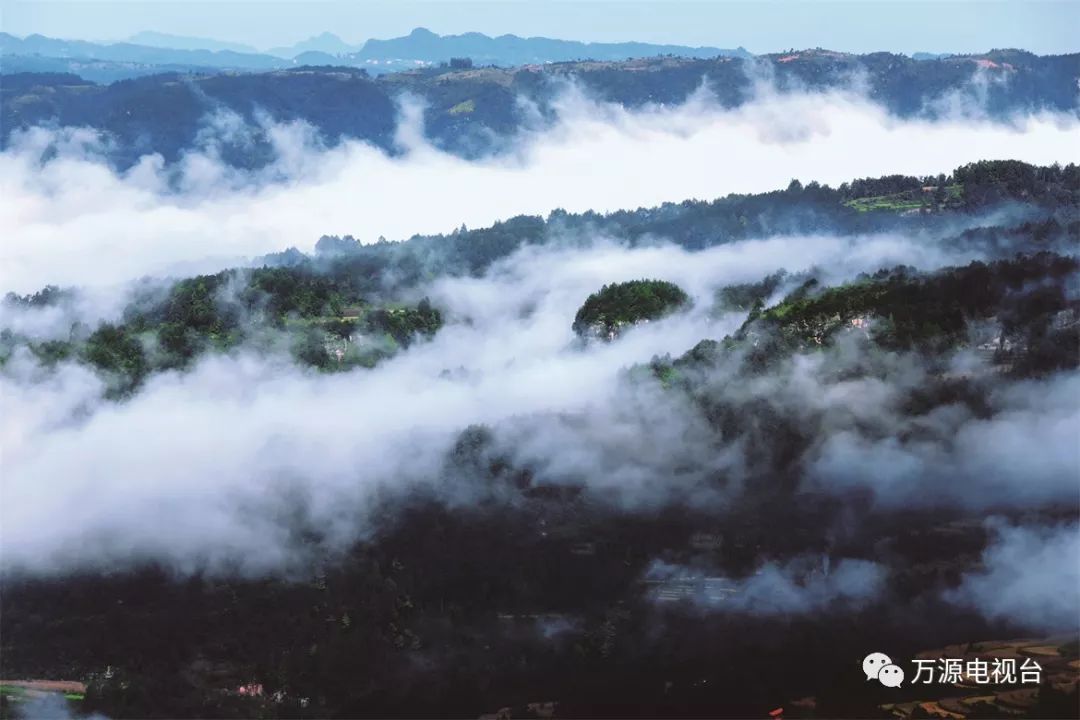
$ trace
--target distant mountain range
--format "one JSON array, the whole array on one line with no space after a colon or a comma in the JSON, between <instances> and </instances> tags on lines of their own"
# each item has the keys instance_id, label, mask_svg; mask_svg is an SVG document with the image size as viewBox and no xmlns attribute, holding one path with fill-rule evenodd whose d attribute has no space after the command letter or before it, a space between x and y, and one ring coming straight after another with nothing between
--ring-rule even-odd
<instances>
[{"instance_id":1,"label":"distant mountain range","mask_svg":"<svg viewBox=\"0 0 1080 720\"><path fill-rule=\"evenodd\" d=\"M96 81L108 81L161 72L160 66L176 68L261 71L286 67L290 62L269 55L223 50L170 48L130 43L101 44L76 40L61 40L34 34L21 39L6 33L0 33L0 67L4 73L31 71L73 72Z\"/></svg>"},{"instance_id":2,"label":"distant mountain range","mask_svg":"<svg viewBox=\"0 0 1080 720\"><path fill-rule=\"evenodd\" d=\"M364 45L351 45L333 33L324 32L316 36L287 47L277 47L266 51L270 54L281 57L291 59L305 53L322 53L335 56L348 54L360 50Z\"/></svg>"},{"instance_id":3,"label":"distant mountain range","mask_svg":"<svg viewBox=\"0 0 1080 720\"><path fill-rule=\"evenodd\" d=\"M127 42L131 44L168 49L187 50L229 51L241 53L260 54L259 50L253 46L246 44L216 40L208 38L183 36L179 35L149 31L142 31L128 38ZM268 54L276 54L272 52Z\"/></svg>"},{"instance_id":4,"label":"distant mountain range","mask_svg":"<svg viewBox=\"0 0 1080 720\"><path fill-rule=\"evenodd\" d=\"M622 60L631 58L670 55L699 58L725 56L749 57L750 53L743 48L729 49L629 42L615 43L590 43L538 37L525 38L510 34L493 37L474 32L457 35L439 35L424 28L416 28L409 35L385 40L373 39L353 46L331 32L325 32L290 46L267 49L266 54L286 59L294 59L302 55L323 54L346 60L348 64L376 61L382 63L397 61L421 61L425 63L439 63L454 57L469 57L475 64L504 66L592 59L597 60ZM227 50L256 53L260 52L253 47L205 39L144 32L130 38L131 43L183 49Z\"/></svg>"},{"instance_id":5,"label":"distant mountain range","mask_svg":"<svg viewBox=\"0 0 1080 720\"><path fill-rule=\"evenodd\" d=\"M353 57L359 60L401 58L434 63L453 57L468 57L477 65L527 65L588 59L606 61L662 55L673 55L692 58L706 58L722 56L751 57L744 48L726 49L711 47L692 47L676 45L660 45L634 42L614 43L587 43L538 37L524 38L513 35L504 35L493 38L480 33L441 36L423 28L416 28L408 36L385 40L370 39Z\"/></svg>"},{"instance_id":6,"label":"distant mountain range","mask_svg":"<svg viewBox=\"0 0 1080 720\"><path fill-rule=\"evenodd\" d=\"M665 55L699 58L726 56L751 57L747 50L640 43L587 43L544 38L523 38L508 34L494 38L478 33L442 36L420 27L406 36L385 40L373 39L354 47L328 31L289 47L273 48L262 54L252 47L236 43L144 31L121 43L107 44L50 38L35 34L22 39L0 32L0 68L5 72L69 72L99 83L168 71L193 72L222 71L262 71L306 65L327 65L359 67L376 74L448 62L451 58L468 58L476 65L516 66L588 59L606 61Z\"/></svg>"}]
</instances>

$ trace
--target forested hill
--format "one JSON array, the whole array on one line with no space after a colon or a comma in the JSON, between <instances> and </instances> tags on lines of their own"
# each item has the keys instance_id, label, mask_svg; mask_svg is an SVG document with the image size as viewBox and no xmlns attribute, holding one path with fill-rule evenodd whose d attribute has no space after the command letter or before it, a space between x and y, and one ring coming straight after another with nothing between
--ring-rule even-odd
<instances>
[{"instance_id":1,"label":"forested hill","mask_svg":"<svg viewBox=\"0 0 1080 720\"><path fill-rule=\"evenodd\" d=\"M521 216L488 228L364 245L349 237L323 236L311 257L294 249L257 260L253 266L159 283L150 279L135 288L119 322L90 327L74 324L65 338L40 341L0 326L0 369L24 347L45 366L78 360L110 376L110 396L127 397L154 373L187 368L204 355L253 346L263 352L286 348L297 362L328 372L371 367L392 357L401 349L434 336L445 322L441 311L420 295L435 277L478 275L525 246L587 247L598 237L618 238L631 245L667 240L692 251L729 242L784 233L812 235L870 233L888 230L940 239L955 251L969 250L988 258L1012 259L1017 253L1073 253L1080 241L1080 166L1038 167L1014 161L986 161L957 168L949 176L918 178L899 175L856 180L836 188L794 182L785 190L756 195L733 195L710 202L694 201L609 214L553 212L548 218ZM666 282L611 285L587 300L571 324L581 336L617 336L620 326L661 317L689 303L683 290ZM885 295L891 312L881 311L882 293L847 294L840 300L831 295L807 305L801 295L765 314L765 320L805 316L820 326L819 316L867 314L895 315L910 299ZM66 308L79 290L48 287L29 296L7 295L0 310ZM775 278L757 288L732 288L723 302L744 312L778 288ZM957 313L946 313L928 330L903 326L894 335L903 338L958 331ZM1055 367L1068 348L1051 352ZM911 316L932 315L923 308Z\"/></svg>"},{"instance_id":2,"label":"forested hill","mask_svg":"<svg viewBox=\"0 0 1080 720\"><path fill-rule=\"evenodd\" d=\"M457 229L454 233L411 237L407 240L363 245L353 237L323 236L310 257L294 248L257 260L270 266L311 266L363 284L365 292L381 286L382 278L393 277L400 283L418 283L434 274L476 274L525 245L586 242L597 236L615 237L634 244L663 240L693 251L732 241L777 235L852 234L897 230L954 234L953 245L968 244L991 254L1010 254L1016 244L1033 242L1044 248L1080 242L1080 167L1075 165L1040 167L1016 161L983 161L958 168L950 174L922 178L898 175L854 180L834 188L812 182L805 186L794 180L786 189L754 195L735 194L710 201L691 200L605 214L590 212L575 214L556 209L546 217L518 216L484 229ZM983 227L986 210L1009 208L1007 226Z\"/></svg>"},{"instance_id":3,"label":"forested hill","mask_svg":"<svg viewBox=\"0 0 1080 720\"><path fill-rule=\"evenodd\" d=\"M856 76L873 99L898 116L931 115L949 98L976 99L993 116L1043 109L1076 113L1080 55L1040 56L1017 50L996 50L986 54L922 60L886 53L851 55L818 49L745 58L735 57L697 58L657 57L624 61L579 61L509 68L473 67L470 60L376 77L354 67L310 66L256 73L222 74L164 74L100 85L70 74L20 73L5 75L0 94L0 143L7 148L15 131L38 125L85 126L105 131L114 139L109 158L119 167L130 166L140 155L157 152L172 162L195 143L209 111L233 111L257 127L257 115L279 121L301 120L314 126L330 145L353 137L393 151L398 99L404 92L424 100L426 133L437 146L467 156L485 155L531 118L552 121L559 112L553 102L570 77L592 96L628 107L681 102L705 84L726 107L736 107L750 99L757 79L769 77L781 91L848 87ZM237 166L258 166L268 161L268 144L257 141L224 156Z\"/></svg>"}]
</instances>

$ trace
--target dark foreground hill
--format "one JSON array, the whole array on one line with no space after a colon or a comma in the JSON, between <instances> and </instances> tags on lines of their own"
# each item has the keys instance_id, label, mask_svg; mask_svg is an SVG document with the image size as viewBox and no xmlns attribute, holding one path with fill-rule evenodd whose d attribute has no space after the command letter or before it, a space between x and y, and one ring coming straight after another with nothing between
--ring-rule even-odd
<instances>
[{"instance_id":1,"label":"dark foreground hill","mask_svg":"<svg viewBox=\"0 0 1080 720\"><path fill-rule=\"evenodd\" d=\"M284 255L292 264L186 278L132 300L121 324L71 328L70 340L43 343L4 331L4 358L15 374L30 354L40 363L41 381L75 363L120 381L95 412L119 413L139 402L140 382L159 372L182 377L201 356L259 349L271 332L295 338L296 359L314 377L360 381L368 363L332 352L375 337L420 343L453 329L429 302L395 306L393 278L413 287L453 274L478 274L525 243L587 242L588 226L643 243L661 229L689 249L726 240L714 229L742 216L751 230L769 216L846 233L882 228L914 234L964 226L961 220L995 217L1012 224L970 229L941 243L977 247L998 258L930 269L886 268L836 283L778 273L751 284L718 288L717 309L747 316L741 329L620 372L618 413L537 413L454 429L446 446L411 442L404 453L434 453L439 460L415 487L390 476L368 506L341 505L334 517L371 528L346 548L337 547L306 494L289 492L272 520L298 558L288 577L196 568L184 574L133 547L134 565L121 568L4 575L0 637L4 676L87 684L71 703L111 717L476 717L487 711L521 717L762 717L782 706L787 717L880 717L886 704L920 718L919 702L967 694L981 703L968 717L997 717L999 701L1018 717L1070 717L1076 705L1076 634L1032 646L1045 633L1026 616L985 613L949 598L994 567L1002 530L986 518L1076 534L1075 461L1050 464L1014 437L1054 431L1046 407L1075 385L1080 349L1076 208L1080 182L1076 169L997 162L970 165L940 179L893 177L857 181L834 190L818 186L607 215L524 218L483 230L362 247L346 238L324 238L317 259ZM911 686L892 692L859 673L859 659L876 647L905 662L931 647L964 658L976 641L1009 638L1036 649L1048 675L1040 686ZM1009 587L1037 605L1046 595L1024 584L1076 573L1068 555L1034 543L1017 563L1050 567L1045 577L1012 566L984 581L993 602ZM604 292L592 303L614 320L666 322L663 312L640 314L641 292ZM17 716L27 707L18 685L0 689L0 715ZM49 289L7 304L63 307L68 291ZM537 436L554 433L557 458L598 457L567 468L536 449ZM655 500L626 505L627 475L640 478ZM892 459L926 462L859 465L857 452L879 447ZM369 467L346 463L337 469L359 488L369 481ZM342 418L358 444L372 429ZM471 386L449 368L436 382ZM155 438L123 438L132 454ZM839 467L826 462L840 447L849 451ZM275 498L273 468L262 493ZM63 432L77 432L82 405ZM597 430L615 423L614 440ZM978 361L957 366L957 352ZM396 363L390 352L368 360Z\"/></svg>"}]
</instances>

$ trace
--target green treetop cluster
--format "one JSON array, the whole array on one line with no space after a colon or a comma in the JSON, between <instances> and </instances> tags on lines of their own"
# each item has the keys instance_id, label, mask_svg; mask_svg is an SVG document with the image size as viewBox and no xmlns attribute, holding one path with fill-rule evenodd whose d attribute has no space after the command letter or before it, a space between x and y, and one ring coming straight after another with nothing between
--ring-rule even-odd
<instances>
[{"instance_id":1,"label":"green treetop cluster","mask_svg":"<svg viewBox=\"0 0 1080 720\"><path fill-rule=\"evenodd\" d=\"M660 318L688 305L690 301L689 296L678 286L670 282L658 280L636 280L606 285L599 291L590 295L574 317L573 329L581 336L593 329L602 329L606 332L616 331L620 326Z\"/></svg>"}]
</instances>

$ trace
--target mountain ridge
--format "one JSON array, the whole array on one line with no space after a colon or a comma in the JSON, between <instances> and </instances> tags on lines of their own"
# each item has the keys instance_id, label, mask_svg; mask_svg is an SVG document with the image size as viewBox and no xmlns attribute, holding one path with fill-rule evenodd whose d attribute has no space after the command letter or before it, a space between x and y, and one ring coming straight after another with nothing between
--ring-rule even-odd
<instances>
[{"instance_id":1,"label":"mountain ridge","mask_svg":"<svg viewBox=\"0 0 1080 720\"><path fill-rule=\"evenodd\" d=\"M169 163L195 144L204 117L211 108L235 113L250 125L255 143L233 161L246 167L265 163L270 147L258 139L259 118L282 121L304 119L331 144L357 138L394 153L399 98L403 92L425 101L424 121L427 137L442 149L472 158L498 151L499 144L531 120L519 101L533 103L546 123L559 117L558 100L569 79L595 99L629 108L681 104L707 83L719 105L733 109L753 99L757 80L764 71L778 92L811 92L849 89L851 77L863 77L867 96L897 117L933 116L942 99L970 97L989 117L1006 118L1018 112L1076 112L1076 85L1080 77L1080 54L1042 57L1015 50L923 61L886 53L855 56L820 49L756 56L753 60L731 57L704 59L663 57L618 61L581 61L509 68L473 67L468 62L372 76L364 68L313 66L279 68L262 73L186 73L182 71L99 85L62 72L6 74L0 93L0 147L6 147L13 132L37 125L80 125L108 132L116 141L109 159L124 168L148 152L160 152Z\"/></svg>"}]
</instances>

